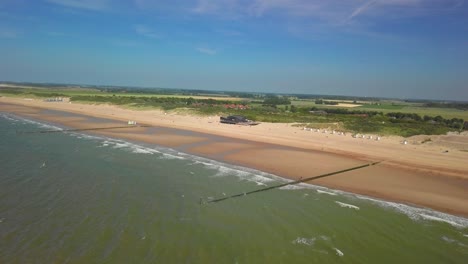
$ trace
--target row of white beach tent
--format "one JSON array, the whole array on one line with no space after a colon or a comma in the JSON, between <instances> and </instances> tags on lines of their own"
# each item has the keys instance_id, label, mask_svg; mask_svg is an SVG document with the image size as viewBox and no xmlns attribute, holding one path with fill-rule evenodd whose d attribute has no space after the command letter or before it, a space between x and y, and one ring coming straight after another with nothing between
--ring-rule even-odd
<instances>
[{"instance_id":1,"label":"row of white beach tent","mask_svg":"<svg viewBox=\"0 0 468 264\"><path fill-rule=\"evenodd\" d=\"M319 129L313 128L308 128L304 127L303 130L320 133L331 134L337 135L341 135L345 136L347 135L346 132L339 131L333 130L323 129L317 128ZM368 135L367 136L364 134L352 134L352 137L355 138L360 138L372 140L375 139L376 141L380 141L382 137L378 136Z\"/></svg>"}]
</instances>

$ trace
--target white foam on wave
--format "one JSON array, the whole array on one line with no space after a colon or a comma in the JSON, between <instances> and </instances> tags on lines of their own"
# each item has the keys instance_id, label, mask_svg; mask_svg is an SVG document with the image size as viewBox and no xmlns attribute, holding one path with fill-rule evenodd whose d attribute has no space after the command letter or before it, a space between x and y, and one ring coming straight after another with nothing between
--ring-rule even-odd
<instances>
[{"instance_id":1,"label":"white foam on wave","mask_svg":"<svg viewBox=\"0 0 468 264\"><path fill-rule=\"evenodd\" d=\"M314 244L316 240L316 238L315 237L311 238L305 238L299 237L292 241L293 244L301 244L309 246L315 245Z\"/></svg>"},{"instance_id":2,"label":"white foam on wave","mask_svg":"<svg viewBox=\"0 0 468 264\"><path fill-rule=\"evenodd\" d=\"M20 120L16 119L9 115L5 114L0 114L0 117L10 121L15 122L19 121Z\"/></svg>"},{"instance_id":3,"label":"white foam on wave","mask_svg":"<svg viewBox=\"0 0 468 264\"><path fill-rule=\"evenodd\" d=\"M71 132L70 135L78 138L83 139L81 138L88 139L96 140L100 141L104 139L104 137L95 136L87 134L84 134L76 132ZM106 142L105 140L104 142Z\"/></svg>"},{"instance_id":4,"label":"white foam on wave","mask_svg":"<svg viewBox=\"0 0 468 264\"><path fill-rule=\"evenodd\" d=\"M47 129L50 130L56 130L58 131L63 130L63 129L57 126L52 125L39 122L28 119L22 117L9 115L14 121L15 119L24 123L22 124L33 124L41 128Z\"/></svg>"},{"instance_id":5,"label":"white foam on wave","mask_svg":"<svg viewBox=\"0 0 468 264\"><path fill-rule=\"evenodd\" d=\"M130 147L129 143L116 143L118 142L114 143L113 147L114 149L125 148Z\"/></svg>"},{"instance_id":6,"label":"white foam on wave","mask_svg":"<svg viewBox=\"0 0 468 264\"><path fill-rule=\"evenodd\" d=\"M462 247L468 248L468 246L455 239L447 237L448 236L442 236L441 239L450 244L452 244Z\"/></svg>"},{"instance_id":7,"label":"white foam on wave","mask_svg":"<svg viewBox=\"0 0 468 264\"><path fill-rule=\"evenodd\" d=\"M444 236L440 237L443 238L441 239L449 243L453 243L457 241L454 239L449 238L449 237Z\"/></svg>"},{"instance_id":8,"label":"white foam on wave","mask_svg":"<svg viewBox=\"0 0 468 264\"><path fill-rule=\"evenodd\" d=\"M330 238L324 235L320 235L320 236L308 238L304 237L298 237L290 243L297 245L302 245L306 246L311 247L311 250L323 254L335 253L337 255L341 257L345 255L342 251L335 247L333 245Z\"/></svg>"},{"instance_id":9,"label":"white foam on wave","mask_svg":"<svg viewBox=\"0 0 468 264\"><path fill-rule=\"evenodd\" d=\"M91 139L97 139L104 140L100 146L101 147L107 147L109 146L115 149L122 149L130 151L133 153L140 154L147 154L151 155L157 153L161 153L161 152L153 148L147 147L132 143L120 140L106 138L92 137L94 136L88 138Z\"/></svg>"},{"instance_id":10,"label":"white foam on wave","mask_svg":"<svg viewBox=\"0 0 468 264\"><path fill-rule=\"evenodd\" d=\"M131 152L135 153L144 154L151 154L152 156L153 152L148 150L147 150L143 148L136 148Z\"/></svg>"},{"instance_id":11,"label":"white foam on wave","mask_svg":"<svg viewBox=\"0 0 468 264\"><path fill-rule=\"evenodd\" d=\"M336 251L336 255L341 257L345 255L344 254L342 251L335 247L334 250Z\"/></svg>"},{"instance_id":12,"label":"white foam on wave","mask_svg":"<svg viewBox=\"0 0 468 264\"><path fill-rule=\"evenodd\" d=\"M198 164L204 166L208 169L217 170L213 177L229 177L233 176L246 181L252 182L260 186L267 186L268 183L275 181L286 181L286 180L275 175L248 168L232 165L196 156L186 154L191 160L195 160L193 164Z\"/></svg>"},{"instance_id":13,"label":"white foam on wave","mask_svg":"<svg viewBox=\"0 0 468 264\"><path fill-rule=\"evenodd\" d=\"M282 187L278 188L281 190L301 190L306 188L306 187L298 185L287 185Z\"/></svg>"},{"instance_id":14,"label":"white foam on wave","mask_svg":"<svg viewBox=\"0 0 468 264\"><path fill-rule=\"evenodd\" d=\"M435 216L423 214L419 214L423 219L428 220L434 221L443 222L447 223L453 226L463 227L463 226L456 222L452 221L451 220L442 218Z\"/></svg>"},{"instance_id":15,"label":"white foam on wave","mask_svg":"<svg viewBox=\"0 0 468 264\"><path fill-rule=\"evenodd\" d=\"M393 202L385 201L364 196L360 195L354 195L356 198L369 201L381 207L393 210L404 214L414 221L429 220L439 220L439 222L444 222L454 227L459 228L468 228L468 219L461 217L448 214L436 211L426 208L421 208Z\"/></svg>"},{"instance_id":16,"label":"white foam on wave","mask_svg":"<svg viewBox=\"0 0 468 264\"><path fill-rule=\"evenodd\" d=\"M185 160L185 158L181 156L167 153L162 153L162 157L159 158L168 159L174 159Z\"/></svg>"},{"instance_id":17,"label":"white foam on wave","mask_svg":"<svg viewBox=\"0 0 468 264\"><path fill-rule=\"evenodd\" d=\"M351 204L343 203L344 202L335 201L335 203L336 203L342 207L353 209L358 210L359 210L361 209L357 206Z\"/></svg>"},{"instance_id":18,"label":"white foam on wave","mask_svg":"<svg viewBox=\"0 0 468 264\"><path fill-rule=\"evenodd\" d=\"M322 194L326 194L334 196L338 195L337 194L333 192L325 191L319 189L315 190L318 192L316 193Z\"/></svg>"}]
</instances>

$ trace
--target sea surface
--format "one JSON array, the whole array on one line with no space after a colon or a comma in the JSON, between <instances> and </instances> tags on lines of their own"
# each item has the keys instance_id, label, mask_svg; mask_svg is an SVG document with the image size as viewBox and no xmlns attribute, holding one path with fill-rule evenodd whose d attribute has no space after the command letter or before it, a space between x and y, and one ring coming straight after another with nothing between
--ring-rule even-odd
<instances>
[{"instance_id":1,"label":"sea surface","mask_svg":"<svg viewBox=\"0 0 468 264\"><path fill-rule=\"evenodd\" d=\"M280 177L246 168L238 167L160 147L78 133L21 134L17 132L61 129L57 127L21 118L7 113L0 113L0 263L468 263L468 219L415 207L382 201L311 185L290 186L213 203L208 201L286 182Z\"/></svg>"}]
</instances>

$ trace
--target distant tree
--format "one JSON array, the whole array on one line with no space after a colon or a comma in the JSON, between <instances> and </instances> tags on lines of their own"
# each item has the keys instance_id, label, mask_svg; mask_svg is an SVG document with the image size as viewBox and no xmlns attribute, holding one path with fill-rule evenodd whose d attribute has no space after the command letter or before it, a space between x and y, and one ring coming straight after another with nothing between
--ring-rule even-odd
<instances>
[{"instance_id":1,"label":"distant tree","mask_svg":"<svg viewBox=\"0 0 468 264\"><path fill-rule=\"evenodd\" d=\"M433 120L439 123L443 122L444 119L439 115L437 116L433 119Z\"/></svg>"},{"instance_id":2,"label":"distant tree","mask_svg":"<svg viewBox=\"0 0 468 264\"><path fill-rule=\"evenodd\" d=\"M195 101L195 99L191 97L190 97L186 100L186 104L188 105L192 105Z\"/></svg>"},{"instance_id":3,"label":"distant tree","mask_svg":"<svg viewBox=\"0 0 468 264\"><path fill-rule=\"evenodd\" d=\"M265 98L263 104L266 105L290 105L291 103L291 101L286 97L274 96L270 96Z\"/></svg>"}]
</instances>

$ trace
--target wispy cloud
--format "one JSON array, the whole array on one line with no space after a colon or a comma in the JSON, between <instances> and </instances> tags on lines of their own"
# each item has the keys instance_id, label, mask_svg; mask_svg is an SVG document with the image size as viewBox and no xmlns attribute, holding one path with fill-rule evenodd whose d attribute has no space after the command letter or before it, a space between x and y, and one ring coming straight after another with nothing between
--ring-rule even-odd
<instances>
[{"instance_id":1,"label":"wispy cloud","mask_svg":"<svg viewBox=\"0 0 468 264\"><path fill-rule=\"evenodd\" d=\"M135 25L135 31L140 35L144 36L148 38L154 39L158 39L162 37L161 36L153 31L151 28L145 25Z\"/></svg>"},{"instance_id":2,"label":"wispy cloud","mask_svg":"<svg viewBox=\"0 0 468 264\"><path fill-rule=\"evenodd\" d=\"M195 49L197 50L197 51L204 54L211 55L215 55L217 54L217 50L209 48L204 48L200 47Z\"/></svg>"},{"instance_id":3,"label":"wispy cloud","mask_svg":"<svg viewBox=\"0 0 468 264\"><path fill-rule=\"evenodd\" d=\"M46 0L47 2L67 7L72 8L84 9L96 11L104 10L108 8L109 6L108 0Z\"/></svg>"},{"instance_id":4,"label":"wispy cloud","mask_svg":"<svg viewBox=\"0 0 468 264\"><path fill-rule=\"evenodd\" d=\"M229 18L255 20L275 18L283 22L286 30L297 37L322 37L336 31L345 32L349 34L358 34L375 35L372 28L383 21L398 20L423 16L429 16L458 11L468 0L345 0L226 0L197 0L196 4L191 10L192 14L217 17L221 19Z\"/></svg>"},{"instance_id":5,"label":"wispy cloud","mask_svg":"<svg viewBox=\"0 0 468 264\"><path fill-rule=\"evenodd\" d=\"M348 18L348 20L350 20L364 12L377 2L379 0L371 0L356 8Z\"/></svg>"},{"instance_id":6,"label":"wispy cloud","mask_svg":"<svg viewBox=\"0 0 468 264\"><path fill-rule=\"evenodd\" d=\"M366 0L348 0L346 1L338 0L255 0L251 1L245 0L197 0L197 4L192 9L193 12L199 14L212 14L222 16L228 14L239 16L261 17L272 14L290 17L308 17L335 24L347 20L356 18L365 14L370 14L370 11L378 11L379 15L385 13L392 15L397 14L402 15L421 15L430 12L439 12L461 6L466 0Z\"/></svg>"}]
</instances>

